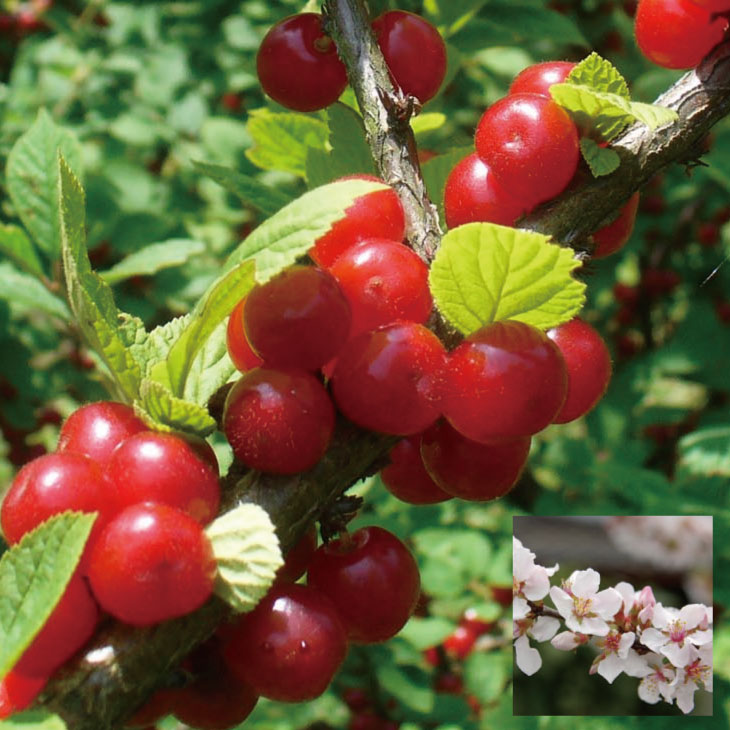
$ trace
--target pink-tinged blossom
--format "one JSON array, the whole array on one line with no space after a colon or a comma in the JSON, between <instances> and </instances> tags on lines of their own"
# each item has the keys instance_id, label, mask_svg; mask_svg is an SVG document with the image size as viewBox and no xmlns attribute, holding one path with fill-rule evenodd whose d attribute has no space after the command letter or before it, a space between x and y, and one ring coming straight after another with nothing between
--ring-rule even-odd
<instances>
[{"instance_id":1,"label":"pink-tinged blossom","mask_svg":"<svg viewBox=\"0 0 730 730\"><path fill-rule=\"evenodd\" d=\"M677 675L674 685L674 696L677 706L686 714L692 711L694 707L694 693L702 685L708 691L712 692L712 646L705 645L698 649L691 645L690 650L690 660L686 666L677 670Z\"/></svg>"},{"instance_id":2,"label":"pink-tinged blossom","mask_svg":"<svg viewBox=\"0 0 730 730\"><path fill-rule=\"evenodd\" d=\"M559 566L557 564L552 568L547 568L535 564L535 554L523 546L519 540L513 537L513 620L520 620L526 618L530 612L528 601L540 600L546 596L550 588L549 578L556 572Z\"/></svg>"},{"instance_id":3,"label":"pink-tinged blossom","mask_svg":"<svg viewBox=\"0 0 730 730\"><path fill-rule=\"evenodd\" d=\"M570 651L576 648L580 645L587 643L590 639L589 635L567 631L563 631L555 636L551 641L554 648L564 651Z\"/></svg>"},{"instance_id":4,"label":"pink-tinged blossom","mask_svg":"<svg viewBox=\"0 0 730 730\"><path fill-rule=\"evenodd\" d=\"M594 661L588 673L592 674L597 673L604 677L611 684L619 674L624 672L631 676L642 676L645 668L645 663L641 658L632 648L636 635L632 632L622 633L618 631L611 631L604 637L595 638L593 642L599 649L601 653Z\"/></svg>"},{"instance_id":5,"label":"pink-tinged blossom","mask_svg":"<svg viewBox=\"0 0 730 730\"><path fill-rule=\"evenodd\" d=\"M543 642L553 638L561 623L556 619L551 617L541 616L536 619L529 619L513 622L513 635L516 639L515 644L515 662L520 670L530 677L539 670L542 665L542 660L539 652L530 646L528 636L539 642Z\"/></svg>"},{"instance_id":6,"label":"pink-tinged blossom","mask_svg":"<svg viewBox=\"0 0 730 730\"><path fill-rule=\"evenodd\" d=\"M599 592L600 576L593 568L582 571L574 571L561 588L554 586L550 588L550 595L557 609L565 620L567 629L579 633L606 636L609 632L608 623L621 608L623 604L622 594L612 587Z\"/></svg>"},{"instance_id":7,"label":"pink-tinged blossom","mask_svg":"<svg viewBox=\"0 0 730 730\"><path fill-rule=\"evenodd\" d=\"M646 673L638 687L638 695L641 700L649 704L655 704L659 701L660 697L671 704L673 700L675 686L674 682L676 675L676 669L667 663L664 657L652 653L644 656L644 660L647 668Z\"/></svg>"},{"instance_id":8,"label":"pink-tinged blossom","mask_svg":"<svg viewBox=\"0 0 730 730\"><path fill-rule=\"evenodd\" d=\"M653 628L648 628L641 634L641 643L655 652L666 656L675 667L684 667L689 663L692 645L702 646L711 642L713 634L711 629L702 629L698 627L707 623L708 608L701 604L689 604L681 609L667 608L663 607L661 603L657 603L653 612L652 622Z\"/></svg>"}]
</instances>

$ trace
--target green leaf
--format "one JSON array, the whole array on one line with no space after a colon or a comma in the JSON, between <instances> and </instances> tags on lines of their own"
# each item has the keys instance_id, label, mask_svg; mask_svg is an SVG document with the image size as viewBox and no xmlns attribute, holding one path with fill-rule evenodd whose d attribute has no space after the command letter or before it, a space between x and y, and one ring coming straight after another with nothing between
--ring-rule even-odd
<instances>
[{"instance_id":1,"label":"green leaf","mask_svg":"<svg viewBox=\"0 0 730 730\"><path fill-rule=\"evenodd\" d=\"M376 675L381 687L386 688L403 706L424 714L428 714L434 709L435 701L435 694L427 682L426 675L422 677L420 682L413 679L403 670L393 664L381 664L376 669Z\"/></svg>"},{"instance_id":2,"label":"green leaf","mask_svg":"<svg viewBox=\"0 0 730 730\"><path fill-rule=\"evenodd\" d=\"M594 177L607 175L615 171L620 166L620 159L617 153L613 150L609 148L601 148L593 139L584 136L580 141L580 146L581 152Z\"/></svg>"},{"instance_id":3,"label":"green leaf","mask_svg":"<svg viewBox=\"0 0 730 730\"><path fill-rule=\"evenodd\" d=\"M59 193L60 198L62 254L69 302L82 332L92 347L102 358L108 367L123 396L130 402L137 396L141 378L141 370L128 348L124 338L120 333L118 314L110 288L91 269L85 242L85 207L84 192L79 181L59 154Z\"/></svg>"},{"instance_id":4,"label":"green leaf","mask_svg":"<svg viewBox=\"0 0 730 730\"><path fill-rule=\"evenodd\" d=\"M9 154L6 171L8 192L21 220L41 250L51 258L56 258L60 250L58 183L58 156L59 150L69 162L71 168L79 171L81 164L81 148L79 142L71 132L56 125L45 110L41 108L33 125L15 143Z\"/></svg>"},{"instance_id":5,"label":"green leaf","mask_svg":"<svg viewBox=\"0 0 730 730\"><path fill-rule=\"evenodd\" d=\"M23 229L14 225L0 224L0 251L13 261L17 266L36 277L42 277L44 273L43 265L33 244Z\"/></svg>"},{"instance_id":6,"label":"green leaf","mask_svg":"<svg viewBox=\"0 0 730 730\"><path fill-rule=\"evenodd\" d=\"M268 217L292 201L292 197L253 178L238 172L232 168L205 162L194 161L193 163L197 171L209 177L233 194L240 198L243 202L255 208Z\"/></svg>"},{"instance_id":7,"label":"green leaf","mask_svg":"<svg viewBox=\"0 0 730 730\"><path fill-rule=\"evenodd\" d=\"M423 113L411 119L410 123L414 134L417 138L420 136L439 129L444 125L447 119L446 114L435 112Z\"/></svg>"},{"instance_id":8,"label":"green leaf","mask_svg":"<svg viewBox=\"0 0 730 730\"><path fill-rule=\"evenodd\" d=\"M67 730L67 726L59 716L43 711L33 710L20 713L15 715L11 718L0 722L0 730Z\"/></svg>"},{"instance_id":9,"label":"green leaf","mask_svg":"<svg viewBox=\"0 0 730 730\"><path fill-rule=\"evenodd\" d=\"M423 618L414 616L410 618L398 635L399 637L404 639L414 646L419 651L436 646L442 643L444 639L454 631L455 627L454 623L445 619L437 617L429 617Z\"/></svg>"},{"instance_id":10,"label":"green leaf","mask_svg":"<svg viewBox=\"0 0 730 730\"><path fill-rule=\"evenodd\" d=\"M207 340L194 359L186 380L183 397L202 406L206 406L211 396L234 375L237 371L228 353L227 342L227 321L220 323Z\"/></svg>"},{"instance_id":11,"label":"green leaf","mask_svg":"<svg viewBox=\"0 0 730 730\"><path fill-rule=\"evenodd\" d=\"M575 67L566 79L568 83L590 87L597 91L616 95L630 102L630 93L625 80L618 70L607 60L593 52Z\"/></svg>"},{"instance_id":12,"label":"green leaf","mask_svg":"<svg viewBox=\"0 0 730 730\"><path fill-rule=\"evenodd\" d=\"M585 284L572 278L571 274L579 265L571 250L551 243L547 236L488 223L471 223L451 230L444 237L429 274L430 287L436 304L444 316L462 333L469 334L491 322L510 319L524 322L546 330L567 321L578 313L585 299Z\"/></svg>"},{"instance_id":13,"label":"green leaf","mask_svg":"<svg viewBox=\"0 0 730 730\"><path fill-rule=\"evenodd\" d=\"M510 675L507 669L507 663L504 653L492 652L473 652L466 661L464 667L464 678L466 686L469 692L477 697L484 704L490 703L498 699L504 690Z\"/></svg>"},{"instance_id":14,"label":"green leaf","mask_svg":"<svg viewBox=\"0 0 730 730\"><path fill-rule=\"evenodd\" d=\"M679 117L677 113L673 110L660 105L637 102L631 102L630 106L630 110L633 116L651 129L655 129L663 125L677 121Z\"/></svg>"},{"instance_id":15,"label":"green leaf","mask_svg":"<svg viewBox=\"0 0 730 730\"><path fill-rule=\"evenodd\" d=\"M29 311L40 310L67 321L71 318L71 314L65 302L53 294L35 277L19 271L10 263L4 262L0 264L0 299L4 299L14 306L20 306Z\"/></svg>"},{"instance_id":16,"label":"green leaf","mask_svg":"<svg viewBox=\"0 0 730 730\"><path fill-rule=\"evenodd\" d=\"M681 471L700 476L715 476L730 478L730 426L719 426L710 428L705 428L687 435L680 439L678 444L679 450L679 460L678 464Z\"/></svg>"},{"instance_id":17,"label":"green leaf","mask_svg":"<svg viewBox=\"0 0 730 730\"><path fill-rule=\"evenodd\" d=\"M140 388L139 399L135 401L135 405L140 414L152 420L159 430L192 432L204 438L216 429L217 424L205 408L195 403L176 397L163 384L146 377L142 382Z\"/></svg>"},{"instance_id":18,"label":"green leaf","mask_svg":"<svg viewBox=\"0 0 730 730\"><path fill-rule=\"evenodd\" d=\"M205 530L211 543L218 567L215 593L229 604L237 612L251 611L269 589L277 571L284 563L273 524L267 512L256 504L243 504L213 521Z\"/></svg>"},{"instance_id":19,"label":"green leaf","mask_svg":"<svg viewBox=\"0 0 730 730\"><path fill-rule=\"evenodd\" d=\"M246 155L253 164L265 170L279 170L291 173L300 177L305 177L307 152L309 147L325 150L327 138L327 125L321 120L301 114L272 112L267 109L259 109L251 112L248 124L248 130L254 142L254 146L246 151Z\"/></svg>"},{"instance_id":20,"label":"green leaf","mask_svg":"<svg viewBox=\"0 0 730 730\"><path fill-rule=\"evenodd\" d=\"M67 512L51 518L23 537L20 542L5 552L0 560L0 677L4 676L13 666L43 626L60 599L78 563L96 515Z\"/></svg>"},{"instance_id":21,"label":"green leaf","mask_svg":"<svg viewBox=\"0 0 730 730\"><path fill-rule=\"evenodd\" d=\"M192 257L205 251L205 244L199 241L184 239L171 239L163 242L150 244L134 252L107 271L99 272L99 276L109 284L115 284L131 277L141 275L145 276L153 274L163 269L182 265Z\"/></svg>"}]
</instances>

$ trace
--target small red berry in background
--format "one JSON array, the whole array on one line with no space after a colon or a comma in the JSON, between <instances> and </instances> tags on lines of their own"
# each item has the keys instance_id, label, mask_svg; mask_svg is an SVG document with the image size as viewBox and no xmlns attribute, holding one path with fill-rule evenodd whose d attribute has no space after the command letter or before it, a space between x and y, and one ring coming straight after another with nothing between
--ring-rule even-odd
<instances>
[{"instance_id":1,"label":"small red berry in background","mask_svg":"<svg viewBox=\"0 0 730 730\"><path fill-rule=\"evenodd\" d=\"M343 690L342 695L342 699L351 711L356 712L371 708L373 703L370 694L365 690L359 687L348 687Z\"/></svg>"},{"instance_id":2,"label":"small red berry in background","mask_svg":"<svg viewBox=\"0 0 730 730\"><path fill-rule=\"evenodd\" d=\"M235 306L230 315L227 326L227 348L229 355L235 366L239 371L245 372L263 364L263 360L254 352L247 340L245 334L243 320L243 315L246 299L244 298Z\"/></svg>"},{"instance_id":3,"label":"small red berry in background","mask_svg":"<svg viewBox=\"0 0 730 730\"><path fill-rule=\"evenodd\" d=\"M374 526L362 528L319 547L309 564L307 582L330 599L335 606L351 641L368 644L385 641L400 631L412 614L420 596L420 576L415 559L406 546L393 534L379 527Z\"/></svg>"},{"instance_id":4,"label":"small red berry in background","mask_svg":"<svg viewBox=\"0 0 730 730\"><path fill-rule=\"evenodd\" d=\"M556 61L550 61L532 65L526 68L516 76L509 88L509 94L532 93L551 98L549 90L553 84L564 82L568 76L577 64L572 62Z\"/></svg>"},{"instance_id":5,"label":"small red berry in background","mask_svg":"<svg viewBox=\"0 0 730 730\"><path fill-rule=\"evenodd\" d=\"M509 586L505 586L491 585L490 589L492 596L497 603L504 607L508 607L512 604L513 596L513 589Z\"/></svg>"},{"instance_id":6,"label":"small red berry in background","mask_svg":"<svg viewBox=\"0 0 730 730\"><path fill-rule=\"evenodd\" d=\"M334 429L335 411L329 396L323 385L312 375L303 371L255 368L242 376L229 392L224 408L223 429L237 459L251 468L278 474L294 474L311 468L321 459L328 447Z\"/></svg>"},{"instance_id":7,"label":"small red berry in background","mask_svg":"<svg viewBox=\"0 0 730 730\"><path fill-rule=\"evenodd\" d=\"M317 532L316 528L313 524L304 534L293 548L286 554L284 564L277 570L276 581L281 582L295 582L305 573L310 562L317 548Z\"/></svg>"},{"instance_id":8,"label":"small red berry in background","mask_svg":"<svg viewBox=\"0 0 730 730\"><path fill-rule=\"evenodd\" d=\"M636 191L621 209L616 219L592 234L595 243L595 247L592 254L592 258L603 258L620 250L628 241L632 233L638 209L640 194Z\"/></svg>"},{"instance_id":9,"label":"small red berry in background","mask_svg":"<svg viewBox=\"0 0 730 730\"><path fill-rule=\"evenodd\" d=\"M438 676L434 684L434 689L438 692L449 694L462 694L464 687L463 679L458 675L452 672L448 672ZM450 652L446 651L456 657L463 658L458 653ZM447 643L454 635L448 637L444 643L445 648ZM470 652L466 652L463 656L465 656Z\"/></svg>"},{"instance_id":10,"label":"small red berry in background","mask_svg":"<svg viewBox=\"0 0 730 730\"><path fill-rule=\"evenodd\" d=\"M300 702L314 698L323 693L344 660L347 650L346 634L336 610L330 600L312 587L295 584L283 584L274 586L253 611L242 616L226 631L225 661L236 675L264 697L286 702Z\"/></svg>"},{"instance_id":11,"label":"small red berry in background","mask_svg":"<svg viewBox=\"0 0 730 730\"><path fill-rule=\"evenodd\" d=\"M123 622L138 626L146 626L189 613L203 604L211 596L216 570L216 565L211 546L199 523L184 512L168 505L145 502L124 509L107 525L91 551L89 577L94 595L104 609Z\"/></svg>"},{"instance_id":12,"label":"small red berry in background","mask_svg":"<svg viewBox=\"0 0 730 730\"><path fill-rule=\"evenodd\" d=\"M714 247L720 240L720 227L714 222L708 221L700 224L697 229L697 239L702 246L709 248Z\"/></svg>"},{"instance_id":13,"label":"small red berry in background","mask_svg":"<svg viewBox=\"0 0 730 730\"><path fill-rule=\"evenodd\" d=\"M259 80L265 93L283 106L297 111L306 112L322 109L337 101L347 85L346 69L338 56L334 42L323 32L321 15L314 13L301 13L284 19L273 26L264 37L258 52L256 61Z\"/></svg>"},{"instance_id":14,"label":"small red berry in background","mask_svg":"<svg viewBox=\"0 0 730 730\"><path fill-rule=\"evenodd\" d=\"M642 271L640 286L647 294L650 298L656 298L668 295L681 283L681 277L674 269L650 267Z\"/></svg>"},{"instance_id":15,"label":"small red berry in background","mask_svg":"<svg viewBox=\"0 0 730 730\"><path fill-rule=\"evenodd\" d=\"M377 40L389 69L394 85L400 88L405 94L415 96L422 105L436 95L445 77L447 60L445 44L437 29L422 17L405 11L393 10L384 13L372 21L372 26Z\"/></svg>"},{"instance_id":16,"label":"small red berry in background","mask_svg":"<svg viewBox=\"0 0 730 730\"><path fill-rule=\"evenodd\" d=\"M329 231L318 238L313 247L309 252L310 257L321 267L330 268L337 258L350 248L366 239L379 238L400 241L405 237L405 215L398 196L392 188L377 190L357 198L345 212L343 218L333 224ZM336 181L357 179L382 182L378 177L362 174L343 177Z\"/></svg>"},{"instance_id":17,"label":"small red berry in background","mask_svg":"<svg viewBox=\"0 0 730 730\"><path fill-rule=\"evenodd\" d=\"M240 94L232 92L226 92L221 97L221 103L224 108L233 113L237 113L240 112L243 106L243 100Z\"/></svg>"}]
</instances>

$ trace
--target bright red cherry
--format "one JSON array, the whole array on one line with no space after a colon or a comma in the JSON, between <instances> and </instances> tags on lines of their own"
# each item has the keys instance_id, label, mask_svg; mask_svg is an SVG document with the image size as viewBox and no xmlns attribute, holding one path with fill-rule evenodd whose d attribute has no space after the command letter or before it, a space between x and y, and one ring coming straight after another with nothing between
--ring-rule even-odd
<instances>
[{"instance_id":1,"label":"bright red cherry","mask_svg":"<svg viewBox=\"0 0 730 730\"><path fill-rule=\"evenodd\" d=\"M140 626L149 625L189 613L203 604L211 594L216 571L216 565L211 546L200 524L183 511L164 504L141 502L120 512L105 528L91 552L89 578L94 595L106 611L125 623Z\"/></svg>"},{"instance_id":2,"label":"bright red cherry","mask_svg":"<svg viewBox=\"0 0 730 730\"><path fill-rule=\"evenodd\" d=\"M310 562L317 548L317 533L316 526L312 525L304 534L293 548L286 554L284 563L277 572L276 579L279 582L295 582L305 573Z\"/></svg>"},{"instance_id":3,"label":"bright red cherry","mask_svg":"<svg viewBox=\"0 0 730 730\"><path fill-rule=\"evenodd\" d=\"M423 104L436 95L445 77L447 60L445 44L437 29L420 16L404 11L387 11L375 19L372 24L375 35L391 74L395 86L399 86L404 93L415 97Z\"/></svg>"},{"instance_id":4,"label":"bright red cherry","mask_svg":"<svg viewBox=\"0 0 730 730\"><path fill-rule=\"evenodd\" d=\"M568 390L566 400L554 420L555 423L565 423L576 419L591 410L599 401L607 389L612 369L609 351L604 341L593 327L581 319L577 317L549 331L547 335L559 348L565 362L568 375Z\"/></svg>"},{"instance_id":5,"label":"bright red cherry","mask_svg":"<svg viewBox=\"0 0 730 730\"><path fill-rule=\"evenodd\" d=\"M342 254L330 268L330 273L334 276L348 301L352 312L351 336L400 320L424 323L430 314L433 304L428 284L428 268L415 252L398 241L382 239L368 239Z\"/></svg>"},{"instance_id":6,"label":"bright red cherry","mask_svg":"<svg viewBox=\"0 0 730 730\"><path fill-rule=\"evenodd\" d=\"M484 501L495 499L509 492L517 482L525 466L530 446L530 437L525 437L485 444L473 441L463 436L445 421L440 421L425 432L421 440L421 455L427 472L438 486L451 495L465 500Z\"/></svg>"},{"instance_id":7,"label":"bright red cherry","mask_svg":"<svg viewBox=\"0 0 730 730\"><path fill-rule=\"evenodd\" d=\"M459 162L451 171L446 182L444 192L444 208L447 227L452 228L471 222L489 222L510 226L527 211L523 202L511 196L499 182L486 164L476 153L472 153Z\"/></svg>"},{"instance_id":8,"label":"bright red cherry","mask_svg":"<svg viewBox=\"0 0 730 730\"><path fill-rule=\"evenodd\" d=\"M207 524L217 515L220 501L220 491L218 476L202 446L197 444L194 439L170 433L147 431L133 435L124 441L113 453L108 463L107 473L117 490L120 509L144 501L160 502L180 509L202 524Z\"/></svg>"},{"instance_id":9,"label":"bright red cherry","mask_svg":"<svg viewBox=\"0 0 730 730\"><path fill-rule=\"evenodd\" d=\"M30 706L43 689L49 677L42 677L26 676L11 669L0 681L0 720L4 720L15 714L24 710Z\"/></svg>"},{"instance_id":10,"label":"bright red cherry","mask_svg":"<svg viewBox=\"0 0 730 730\"><path fill-rule=\"evenodd\" d=\"M324 34L322 27L322 15L314 13L301 13L284 19L273 26L264 37L257 55L257 73L263 90L276 101L289 109L306 112L325 108L337 100L347 86L347 77L344 65L338 57L335 45L331 38Z\"/></svg>"},{"instance_id":11,"label":"bright red cherry","mask_svg":"<svg viewBox=\"0 0 730 730\"><path fill-rule=\"evenodd\" d=\"M420 453L421 433L400 440L392 449L389 454L390 464L379 472L383 483L389 491L401 501L412 504L432 504L442 502L450 499L451 495L443 491L433 480L425 469Z\"/></svg>"},{"instance_id":12,"label":"bright red cherry","mask_svg":"<svg viewBox=\"0 0 730 730\"><path fill-rule=\"evenodd\" d=\"M621 209L618 216L615 220L593 233L595 247L592 256L596 258L603 258L612 254L621 249L628 241L633 230L639 203L640 194L636 191Z\"/></svg>"},{"instance_id":13,"label":"bright red cherry","mask_svg":"<svg viewBox=\"0 0 730 730\"><path fill-rule=\"evenodd\" d=\"M268 366L316 371L335 356L348 337L351 324L350 306L333 276L324 270L306 266L293 266L278 274L265 284L256 286L248 295L244 314L244 326L246 337L252 348Z\"/></svg>"},{"instance_id":14,"label":"bright red cherry","mask_svg":"<svg viewBox=\"0 0 730 730\"><path fill-rule=\"evenodd\" d=\"M571 62L557 61L550 61L532 65L526 68L515 77L509 89L509 94L526 93L533 93L550 98L549 88L554 84L564 82L568 76L577 64Z\"/></svg>"},{"instance_id":15,"label":"bright red cherry","mask_svg":"<svg viewBox=\"0 0 730 730\"><path fill-rule=\"evenodd\" d=\"M422 431L435 421L440 411L439 395L442 383L445 354L443 345L434 334L421 325L407 322L398 322L358 336L349 341L339 356L332 379L333 396L341 412L356 424L371 430L398 435L408 435Z\"/></svg>"},{"instance_id":16,"label":"bright red cherry","mask_svg":"<svg viewBox=\"0 0 730 730\"><path fill-rule=\"evenodd\" d=\"M243 318L243 313L246 299L244 298L234 307L229 318L227 328L227 347L229 355L235 366L239 371L244 372L259 366L263 364L263 360L253 351L246 338L244 329Z\"/></svg>"},{"instance_id":17,"label":"bright red cherry","mask_svg":"<svg viewBox=\"0 0 730 730\"><path fill-rule=\"evenodd\" d=\"M444 649L447 655L460 659L465 659L471 652L478 638L478 633L469 627L460 625L443 642Z\"/></svg>"},{"instance_id":18,"label":"bright red cherry","mask_svg":"<svg viewBox=\"0 0 730 730\"><path fill-rule=\"evenodd\" d=\"M329 444L334 428L334 408L325 387L311 374L300 371L288 371L265 368L256 368L243 375L228 394L224 410L223 429L237 459L251 468L279 474L294 474L311 468L322 458Z\"/></svg>"},{"instance_id":19,"label":"bright red cherry","mask_svg":"<svg viewBox=\"0 0 730 730\"><path fill-rule=\"evenodd\" d=\"M730 0L692 0L693 4L704 8L711 13L721 13L730 10Z\"/></svg>"},{"instance_id":20,"label":"bright red cherry","mask_svg":"<svg viewBox=\"0 0 730 730\"><path fill-rule=\"evenodd\" d=\"M378 643L391 638L403 627L414 611L420 595L420 576L416 562L410 551L395 535L377 526L370 526L333 540L317 549L309 565L307 583L325 595L333 602L352 641L360 643Z\"/></svg>"},{"instance_id":21,"label":"bright red cherry","mask_svg":"<svg viewBox=\"0 0 730 730\"><path fill-rule=\"evenodd\" d=\"M311 587L297 584L276 584L253 611L240 617L235 625L228 631L224 657L231 670L262 696L285 702L299 702L312 699L323 693L344 660L347 650L346 634L335 607L324 595Z\"/></svg>"},{"instance_id":22,"label":"bright red cherry","mask_svg":"<svg viewBox=\"0 0 730 730\"><path fill-rule=\"evenodd\" d=\"M309 252L310 257L321 267L329 269L337 258L350 248L366 239L377 238L401 241L405 235L405 214L395 190L390 188L383 190L378 190L359 197L346 209L344 217L333 224L329 231L320 237ZM383 182L378 178L371 175L360 174L341 178L337 181L356 179Z\"/></svg>"},{"instance_id":23,"label":"bright red cherry","mask_svg":"<svg viewBox=\"0 0 730 730\"><path fill-rule=\"evenodd\" d=\"M672 69L687 69L695 67L723 38L728 27L728 19L721 16L713 16L710 11L689 0L640 0L636 11L634 32L638 46L644 55L657 65Z\"/></svg>"},{"instance_id":24,"label":"bright red cherry","mask_svg":"<svg viewBox=\"0 0 730 730\"><path fill-rule=\"evenodd\" d=\"M60 430L57 452L65 451L81 453L103 465L107 462L113 450L125 439L133 434L148 430L148 426L135 415L133 408L125 404L114 402L98 402L82 406L70 415Z\"/></svg>"},{"instance_id":25,"label":"bright red cherry","mask_svg":"<svg viewBox=\"0 0 730 730\"><path fill-rule=\"evenodd\" d=\"M476 151L494 173L501 184L515 197L519 197L527 209L555 197L563 191L575 174L580 157L577 129L567 112L553 101L537 94L511 94L499 100L486 110L479 122L475 136Z\"/></svg>"},{"instance_id":26,"label":"bright red cherry","mask_svg":"<svg viewBox=\"0 0 730 730\"><path fill-rule=\"evenodd\" d=\"M446 370L446 386L443 393L442 409L445 416L458 431L468 438L481 442L526 436L540 431L553 421L565 399L567 391L567 372L559 349L543 332L525 323L514 321L500 321L485 326L472 334L450 353Z\"/></svg>"}]
</instances>

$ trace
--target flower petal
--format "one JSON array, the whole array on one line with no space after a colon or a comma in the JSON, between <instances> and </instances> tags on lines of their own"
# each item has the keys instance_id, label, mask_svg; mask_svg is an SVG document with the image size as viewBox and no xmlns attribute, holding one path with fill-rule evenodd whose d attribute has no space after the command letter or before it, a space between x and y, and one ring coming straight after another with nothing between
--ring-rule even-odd
<instances>
[{"instance_id":1,"label":"flower petal","mask_svg":"<svg viewBox=\"0 0 730 730\"><path fill-rule=\"evenodd\" d=\"M522 636L515 641L515 663L522 672L529 676L531 676L539 670L542 665L542 660L539 652L530 646L527 636Z\"/></svg>"},{"instance_id":2,"label":"flower petal","mask_svg":"<svg viewBox=\"0 0 730 730\"><path fill-rule=\"evenodd\" d=\"M590 568L583 571L574 571L569 580L571 584L571 588L574 595L585 598L593 596L598 590L600 583L600 573Z\"/></svg>"},{"instance_id":3,"label":"flower petal","mask_svg":"<svg viewBox=\"0 0 730 730\"><path fill-rule=\"evenodd\" d=\"M537 641L548 641L555 635L560 626L560 621L556 618L544 616L539 616L529 632L530 636Z\"/></svg>"}]
</instances>

